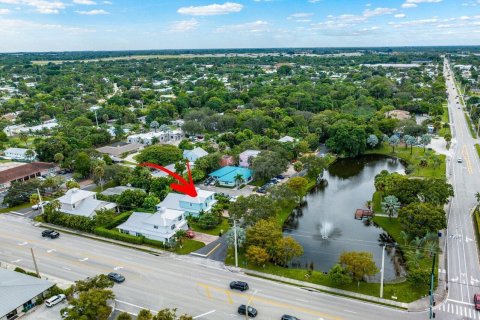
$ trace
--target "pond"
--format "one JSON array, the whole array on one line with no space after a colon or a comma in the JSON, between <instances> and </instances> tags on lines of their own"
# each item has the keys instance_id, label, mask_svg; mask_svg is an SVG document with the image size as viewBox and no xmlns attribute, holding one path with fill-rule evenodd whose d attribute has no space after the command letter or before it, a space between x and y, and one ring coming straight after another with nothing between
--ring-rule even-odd
<instances>
[{"instance_id":1,"label":"pond","mask_svg":"<svg viewBox=\"0 0 480 320\"><path fill-rule=\"evenodd\" d=\"M379 244L379 237L384 231L380 228L373 225L366 225L363 221L354 219L354 213L357 208L366 208L366 201L370 200L375 190L374 183L375 176L383 170L394 172L404 173L405 166L399 159L376 155L368 155L360 157L336 160L323 175L327 182L322 186L318 187L306 196L306 203L294 211L284 226L284 234L293 236L304 248L304 255L292 262L292 267L298 267L305 268L312 263L315 270L327 272L338 260L341 253L345 251L368 251L372 253L378 269L381 268L382 249ZM385 260L385 280L395 280L402 272L398 256L394 250L387 252ZM375 280L379 280L379 274L376 274Z\"/></svg>"}]
</instances>

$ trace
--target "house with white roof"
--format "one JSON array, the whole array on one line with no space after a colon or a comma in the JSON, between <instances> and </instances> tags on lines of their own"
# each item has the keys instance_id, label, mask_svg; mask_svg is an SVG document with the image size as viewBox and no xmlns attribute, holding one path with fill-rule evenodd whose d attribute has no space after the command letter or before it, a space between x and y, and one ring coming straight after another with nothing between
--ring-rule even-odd
<instances>
[{"instance_id":1,"label":"house with white roof","mask_svg":"<svg viewBox=\"0 0 480 320\"><path fill-rule=\"evenodd\" d=\"M183 153L183 158L189 160L190 162L194 162L198 159L207 155L209 153L202 148L200 147L195 147L194 149L190 150L184 150Z\"/></svg>"},{"instance_id":2,"label":"house with white roof","mask_svg":"<svg viewBox=\"0 0 480 320\"><path fill-rule=\"evenodd\" d=\"M278 140L278 141L283 143L290 142L295 142L296 140L296 139L290 136L285 136L279 139Z\"/></svg>"},{"instance_id":3,"label":"house with white roof","mask_svg":"<svg viewBox=\"0 0 480 320\"><path fill-rule=\"evenodd\" d=\"M245 151L239 154L239 165L242 167L250 167L250 159L257 157L261 152L262 151L256 150L245 150Z\"/></svg>"},{"instance_id":4,"label":"house with white roof","mask_svg":"<svg viewBox=\"0 0 480 320\"><path fill-rule=\"evenodd\" d=\"M114 209L118 206L114 203L105 201L97 200L95 192L74 188L67 191L65 195L57 199L61 203L60 211L67 214L82 216L92 218L96 213L96 211L103 209Z\"/></svg>"},{"instance_id":5,"label":"house with white roof","mask_svg":"<svg viewBox=\"0 0 480 320\"><path fill-rule=\"evenodd\" d=\"M156 206L157 210L161 208L166 208L170 209L179 210L183 212L187 215L199 216L200 212L208 212L212 209L213 205L217 202L215 198L215 192L203 190L197 188L197 197L191 197L184 194L180 194L171 192L167 196L163 201Z\"/></svg>"},{"instance_id":6,"label":"house with white roof","mask_svg":"<svg viewBox=\"0 0 480 320\"><path fill-rule=\"evenodd\" d=\"M159 208L156 213L133 212L127 221L117 226L119 232L135 236L142 236L146 238L163 242L168 243L178 230L188 230L188 225L183 211L166 208Z\"/></svg>"},{"instance_id":7,"label":"house with white roof","mask_svg":"<svg viewBox=\"0 0 480 320\"><path fill-rule=\"evenodd\" d=\"M23 148L9 148L4 151L4 156L7 158L14 160L27 161L31 161L35 159L37 155L34 150ZM33 153L33 157L32 155L29 156L27 152L29 150Z\"/></svg>"},{"instance_id":8,"label":"house with white roof","mask_svg":"<svg viewBox=\"0 0 480 320\"><path fill-rule=\"evenodd\" d=\"M128 143L137 143L145 145L149 145L154 144L155 140L159 143L165 143L181 141L183 139L184 135L182 130L176 129L177 130L160 131L129 135L127 138Z\"/></svg>"}]
</instances>

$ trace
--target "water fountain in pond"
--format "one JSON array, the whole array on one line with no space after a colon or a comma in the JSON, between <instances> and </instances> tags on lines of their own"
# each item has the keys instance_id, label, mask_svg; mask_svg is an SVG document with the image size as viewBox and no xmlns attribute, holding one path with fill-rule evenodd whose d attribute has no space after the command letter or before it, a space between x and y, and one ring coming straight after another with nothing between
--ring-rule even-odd
<instances>
[{"instance_id":1,"label":"water fountain in pond","mask_svg":"<svg viewBox=\"0 0 480 320\"><path fill-rule=\"evenodd\" d=\"M325 240L329 238L330 235L333 230L333 224L329 222L325 221L320 225L320 230L321 238Z\"/></svg>"}]
</instances>

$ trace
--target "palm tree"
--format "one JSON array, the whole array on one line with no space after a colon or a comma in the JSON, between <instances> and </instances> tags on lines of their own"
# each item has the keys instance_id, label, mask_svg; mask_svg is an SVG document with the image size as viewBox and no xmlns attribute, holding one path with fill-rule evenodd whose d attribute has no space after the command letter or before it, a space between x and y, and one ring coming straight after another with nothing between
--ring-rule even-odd
<instances>
[{"instance_id":1,"label":"palm tree","mask_svg":"<svg viewBox=\"0 0 480 320\"><path fill-rule=\"evenodd\" d=\"M423 257L422 253L418 250L413 251L413 250L406 253L409 263L411 263L418 267L420 261Z\"/></svg>"},{"instance_id":2,"label":"palm tree","mask_svg":"<svg viewBox=\"0 0 480 320\"><path fill-rule=\"evenodd\" d=\"M238 187L242 183L244 182L243 175L242 176L239 172L238 174L236 174L234 178L236 186Z\"/></svg>"},{"instance_id":3,"label":"palm tree","mask_svg":"<svg viewBox=\"0 0 480 320\"><path fill-rule=\"evenodd\" d=\"M402 230L400 233L401 238L403 239L405 247L408 244L410 237L406 232Z\"/></svg>"},{"instance_id":4,"label":"palm tree","mask_svg":"<svg viewBox=\"0 0 480 320\"><path fill-rule=\"evenodd\" d=\"M477 202L477 205L480 204L480 192L476 192L478 193L475 193L475 197Z\"/></svg>"},{"instance_id":5,"label":"palm tree","mask_svg":"<svg viewBox=\"0 0 480 320\"><path fill-rule=\"evenodd\" d=\"M27 160L31 161L33 160L35 156L35 152L33 150L29 149L25 151L25 156Z\"/></svg>"},{"instance_id":6,"label":"palm tree","mask_svg":"<svg viewBox=\"0 0 480 320\"><path fill-rule=\"evenodd\" d=\"M382 209L384 213L388 215L389 219L390 219L398 214L398 211L400 207L400 203L398 200L395 196L390 195L385 197L383 202L381 204Z\"/></svg>"},{"instance_id":7,"label":"palm tree","mask_svg":"<svg viewBox=\"0 0 480 320\"><path fill-rule=\"evenodd\" d=\"M99 183L101 187L102 192L103 190L103 177L105 173L104 166L99 164L93 168L93 179L96 184L98 184Z\"/></svg>"},{"instance_id":8,"label":"palm tree","mask_svg":"<svg viewBox=\"0 0 480 320\"><path fill-rule=\"evenodd\" d=\"M150 127L154 129L155 133L158 127L159 127L159 123L157 121L153 121L150 123Z\"/></svg>"}]
</instances>

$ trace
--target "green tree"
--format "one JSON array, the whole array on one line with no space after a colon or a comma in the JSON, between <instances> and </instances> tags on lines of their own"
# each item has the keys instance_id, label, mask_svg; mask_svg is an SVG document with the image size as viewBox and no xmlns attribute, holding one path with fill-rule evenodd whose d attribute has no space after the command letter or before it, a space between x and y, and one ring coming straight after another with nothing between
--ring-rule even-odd
<instances>
[{"instance_id":1,"label":"green tree","mask_svg":"<svg viewBox=\"0 0 480 320\"><path fill-rule=\"evenodd\" d=\"M400 140L398 136L394 134L393 136L392 134L392 136L388 138L388 142L392 147L392 153L395 153L395 147L399 144Z\"/></svg>"},{"instance_id":2,"label":"green tree","mask_svg":"<svg viewBox=\"0 0 480 320\"><path fill-rule=\"evenodd\" d=\"M420 139L420 143L424 148L424 152L426 151L426 147L429 143L430 145L431 140L431 136L428 134L423 134Z\"/></svg>"},{"instance_id":3,"label":"green tree","mask_svg":"<svg viewBox=\"0 0 480 320\"><path fill-rule=\"evenodd\" d=\"M173 309L164 309L159 311L156 316L154 316L153 320L190 320L194 319L192 317L187 315L183 315L179 317L177 317L176 313L177 309L175 308Z\"/></svg>"},{"instance_id":4,"label":"green tree","mask_svg":"<svg viewBox=\"0 0 480 320\"><path fill-rule=\"evenodd\" d=\"M64 155L61 153L59 152L55 154L54 157L54 161L59 164L64 160Z\"/></svg>"},{"instance_id":5,"label":"green tree","mask_svg":"<svg viewBox=\"0 0 480 320\"><path fill-rule=\"evenodd\" d=\"M29 161L33 161L35 156L35 152L33 150L29 149L28 148L25 152L25 156Z\"/></svg>"},{"instance_id":6,"label":"green tree","mask_svg":"<svg viewBox=\"0 0 480 320\"><path fill-rule=\"evenodd\" d=\"M79 152L75 158L74 168L76 172L77 172L83 177L87 177L90 173L91 161L90 156L86 153L82 151L83 152Z\"/></svg>"},{"instance_id":7,"label":"green tree","mask_svg":"<svg viewBox=\"0 0 480 320\"><path fill-rule=\"evenodd\" d=\"M367 138L364 126L360 126L350 122L341 122L335 124L330 127L328 131L329 137L326 142L327 147L334 153L347 157L354 157L364 153L366 146L366 142Z\"/></svg>"},{"instance_id":8,"label":"green tree","mask_svg":"<svg viewBox=\"0 0 480 320\"><path fill-rule=\"evenodd\" d=\"M160 203L160 199L157 197L153 195L149 195L144 199L142 207L146 209L155 209L155 206Z\"/></svg>"},{"instance_id":9,"label":"green tree","mask_svg":"<svg viewBox=\"0 0 480 320\"><path fill-rule=\"evenodd\" d=\"M322 176L323 176L323 172L326 167L327 163L326 162L326 158L321 158L314 155L311 155L300 158L300 160L303 164L304 169L308 170L307 171L307 177L311 178L312 179L317 179Z\"/></svg>"},{"instance_id":10,"label":"green tree","mask_svg":"<svg viewBox=\"0 0 480 320\"><path fill-rule=\"evenodd\" d=\"M367 139L367 143L371 148L375 148L378 145L379 141L377 136L373 134L370 134Z\"/></svg>"},{"instance_id":11,"label":"green tree","mask_svg":"<svg viewBox=\"0 0 480 320\"><path fill-rule=\"evenodd\" d=\"M153 315L152 314L149 310L143 309L141 309L137 316L137 320L151 320L153 319Z\"/></svg>"},{"instance_id":12,"label":"green tree","mask_svg":"<svg viewBox=\"0 0 480 320\"><path fill-rule=\"evenodd\" d=\"M270 253L274 262L282 266L286 266L293 258L298 257L302 255L304 251L302 246L292 237L288 236L289 237L284 237L276 241L273 248Z\"/></svg>"},{"instance_id":13,"label":"green tree","mask_svg":"<svg viewBox=\"0 0 480 320\"><path fill-rule=\"evenodd\" d=\"M66 183L66 188L69 189L76 188L80 188L80 184L74 180L68 180Z\"/></svg>"},{"instance_id":14,"label":"green tree","mask_svg":"<svg viewBox=\"0 0 480 320\"><path fill-rule=\"evenodd\" d=\"M105 164L102 160L101 162L96 164L92 169L92 175L94 183L98 185L99 183L102 191L103 191L103 178L105 174Z\"/></svg>"},{"instance_id":15,"label":"green tree","mask_svg":"<svg viewBox=\"0 0 480 320\"><path fill-rule=\"evenodd\" d=\"M253 245L252 245L247 248L246 255L248 261L258 266L262 266L263 265L267 262L269 261L270 257L266 249L264 248Z\"/></svg>"},{"instance_id":16,"label":"green tree","mask_svg":"<svg viewBox=\"0 0 480 320\"><path fill-rule=\"evenodd\" d=\"M131 190L130 189L123 191L117 198L117 204L123 208L127 210L140 207L142 206L147 195L146 194L143 190Z\"/></svg>"},{"instance_id":17,"label":"green tree","mask_svg":"<svg viewBox=\"0 0 480 320\"><path fill-rule=\"evenodd\" d=\"M246 242L247 246L254 245L269 250L274 247L278 240L282 239L282 232L280 227L274 219L268 220L261 220L246 230Z\"/></svg>"},{"instance_id":18,"label":"green tree","mask_svg":"<svg viewBox=\"0 0 480 320\"><path fill-rule=\"evenodd\" d=\"M354 280L356 280L358 283L362 280L367 276L373 276L379 271L375 264L373 258L373 254L369 252L360 252L352 251L350 252L344 252L340 255L339 262L350 274Z\"/></svg>"},{"instance_id":19,"label":"green tree","mask_svg":"<svg viewBox=\"0 0 480 320\"><path fill-rule=\"evenodd\" d=\"M302 171L304 167L302 162L300 161L296 161L293 165L294 170L297 172L298 172Z\"/></svg>"},{"instance_id":20,"label":"green tree","mask_svg":"<svg viewBox=\"0 0 480 320\"><path fill-rule=\"evenodd\" d=\"M38 193L35 193L31 194L29 198L29 202L34 205L40 202L40 199Z\"/></svg>"},{"instance_id":21,"label":"green tree","mask_svg":"<svg viewBox=\"0 0 480 320\"><path fill-rule=\"evenodd\" d=\"M400 203L396 197L389 195L391 196L386 196L381 203L381 205L383 213L387 214L389 218L390 219L396 216L400 207Z\"/></svg>"},{"instance_id":22,"label":"green tree","mask_svg":"<svg viewBox=\"0 0 480 320\"><path fill-rule=\"evenodd\" d=\"M250 226L254 224L258 221L262 219L267 219L274 216L277 212L277 208L274 201L269 197L261 196L253 194L247 197L240 196L236 201L230 204L229 211L230 217L234 219L242 219L244 226Z\"/></svg>"},{"instance_id":23,"label":"green tree","mask_svg":"<svg viewBox=\"0 0 480 320\"><path fill-rule=\"evenodd\" d=\"M417 138L413 136L408 135L404 135L403 139L405 143L406 146L410 146L410 154L414 153L413 152L413 147L416 143L417 145Z\"/></svg>"},{"instance_id":24,"label":"green tree","mask_svg":"<svg viewBox=\"0 0 480 320\"><path fill-rule=\"evenodd\" d=\"M252 164L252 168L254 172L254 179L263 180L269 179L276 176L280 174L286 170L288 166L288 160L282 157L279 153L271 151L262 151L258 156L254 158Z\"/></svg>"},{"instance_id":25,"label":"green tree","mask_svg":"<svg viewBox=\"0 0 480 320\"><path fill-rule=\"evenodd\" d=\"M74 320L78 319L87 320L106 320L109 318L111 311L111 307L107 305L107 301L114 299L115 296L111 290L99 289L95 288L87 291L80 292L78 298L74 298L70 300L70 304L74 307L68 312L67 320Z\"/></svg>"},{"instance_id":26,"label":"green tree","mask_svg":"<svg viewBox=\"0 0 480 320\"><path fill-rule=\"evenodd\" d=\"M410 234L412 236L424 237L429 232L437 232L447 226L447 224L444 210L430 203L410 203L410 204L400 209L399 212L398 219L406 233Z\"/></svg>"},{"instance_id":27,"label":"green tree","mask_svg":"<svg viewBox=\"0 0 480 320\"><path fill-rule=\"evenodd\" d=\"M287 186L293 190L299 198L304 196L305 195L307 191L308 181L306 178L300 177L293 177L286 182Z\"/></svg>"},{"instance_id":28,"label":"green tree","mask_svg":"<svg viewBox=\"0 0 480 320\"><path fill-rule=\"evenodd\" d=\"M153 145L145 148L136 156L136 160L140 163L148 162L163 165L174 163L182 159L182 153L181 149L177 148L176 146L170 145Z\"/></svg>"},{"instance_id":29,"label":"green tree","mask_svg":"<svg viewBox=\"0 0 480 320\"><path fill-rule=\"evenodd\" d=\"M339 264L335 264L329 271L328 274L328 278L334 285L341 286L349 284L353 281L347 270L344 268Z\"/></svg>"},{"instance_id":30,"label":"green tree","mask_svg":"<svg viewBox=\"0 0 480 320\"><path fill-rule=\"evenodd\" d=\"M156 132L159 127L159 123L156 121L152 121L150 124L150 128L154 129L154 132Z\"/></svg>"},{"instance_id":31,"label":"green tree","mask_svg":"<svg viewBox=\"0 0 480 320\"><path fill-rule=\"evenodd\" d=\"M244 182L243 175L241 174L236 174L234 178L236 186L238 187L239 186Z\"/></svg>"}]
</instances>

